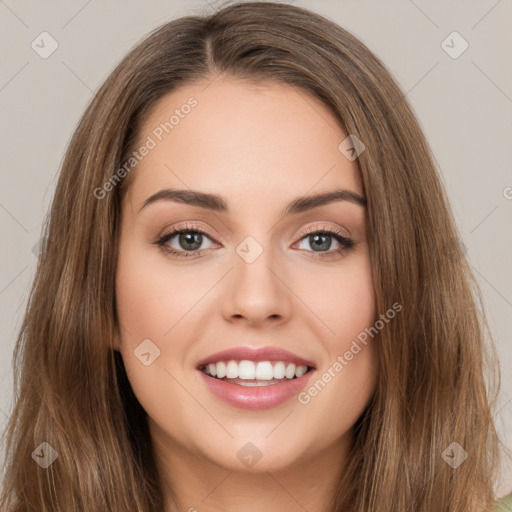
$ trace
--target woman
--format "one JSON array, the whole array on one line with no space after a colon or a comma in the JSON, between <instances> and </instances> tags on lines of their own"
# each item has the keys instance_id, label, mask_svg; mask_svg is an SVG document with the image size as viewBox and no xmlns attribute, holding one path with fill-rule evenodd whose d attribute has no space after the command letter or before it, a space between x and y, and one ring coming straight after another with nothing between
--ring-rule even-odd
<instances>
[{"instance_id":1,"label":"woman","mask_svg":"<svg viewBox=\"0 0 512 512\"><path fill-rule=\"evenodd\" d=\"M382 63L355 37L321 16L294 6L259 2L231 5L208 17L184 17L161 26L128 54L101 87L80 121L63 162L33 289L15 353L20 378L15 407L7 430L8 464L1 504L17 512L32 510L98 511L256 510L474 512L495 510L493 481L498 465L498 440L492 418L493 396L488 399L484 371L497 368L484 345L485 318L472 293L473 280L458 241L457 231L426 140L404 96Z\"/></svg>"}]
</instances>

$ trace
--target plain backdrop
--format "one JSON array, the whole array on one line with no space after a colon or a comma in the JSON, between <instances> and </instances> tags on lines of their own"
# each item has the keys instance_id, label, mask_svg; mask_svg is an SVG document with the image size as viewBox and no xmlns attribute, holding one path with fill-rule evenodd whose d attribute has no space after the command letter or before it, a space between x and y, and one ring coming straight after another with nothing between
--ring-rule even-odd
<instances>
[{"instance_id":1,"label":"plain backdrop","mask_svg":"<svg viewBox=\"0 0 512 512\"><path fill-rule=\"evenodd\" d=\"M504 0L429 1L425 0L298 0L290 3L324 14L360 38L391 69L415 111L437 159L471 265L480 284L491 327L502 365L503 382L495 419L504 443L512 450L512 266L512 69L510 57L512 48L512 1ZM0 0L0 145L0 221L1 225L0 316L0 428L4 427L12 406L12 354L34 273L42 223L53 196L56 179L66 146L87 103L116 64L143 35L168 20L185 15L210 13L220 5L212 0L166 1L112 1L88 0L60 2ZM499 496L512 491L512 462L506 459L496 491ZM48 52L54 39L59 47L45 59L32 47L44 36Z\"/></svg>"}]
</instances>

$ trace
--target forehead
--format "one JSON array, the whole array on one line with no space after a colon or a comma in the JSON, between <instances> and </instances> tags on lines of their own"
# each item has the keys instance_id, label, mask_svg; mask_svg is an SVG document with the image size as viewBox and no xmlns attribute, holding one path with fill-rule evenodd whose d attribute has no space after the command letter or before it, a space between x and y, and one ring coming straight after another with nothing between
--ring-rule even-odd
<instances>
[{"instance_id":1,"label":"forehead","mask_svg":"<svg viewBox=\"0 0 512 512\"><path fill-rule=\"evenodd\" d=\"M304 91L286 84L260 83L217 77L216 79L183 86L162 97L152 108L141 127L136 148L145 145L151 148L136 166L129 192L132 203L141 204L145 198L161 188L188 188L223 194L231 202L262 207L262 200L282 203L283 196L294 197L341 187L362 194L359 173L355 162L348 160L338 148L347 135L340 127L335 117L324 104Z\"/></svg>"}]
</instances>

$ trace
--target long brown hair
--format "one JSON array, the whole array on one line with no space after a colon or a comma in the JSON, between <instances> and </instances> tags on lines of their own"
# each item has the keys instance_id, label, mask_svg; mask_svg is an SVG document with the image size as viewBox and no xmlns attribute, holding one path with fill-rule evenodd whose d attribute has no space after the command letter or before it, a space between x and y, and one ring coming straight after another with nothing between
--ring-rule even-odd
<instances>
[{"instance_id":1,"label":"long brown hair","mask_svg":"<svg viewBox=\"0 0 512 512\"><path fill-rule=\"evenodd\" d=\"M157 100L179 86L225 74L243 79L285 83L324 102L347 134L355 134L367 147L357 160L368 204L368 233L378 314L397 301L405 310L378 335L380 369L375 394L355 427L355 443L332 503L332 511L361 512L491 512L494 508L493 480L497 471L499 442L491 415L499 383L499 365L485 341L488 329L477 287L460 244L457 230L431 151L404 94L380 60L354 36L326 18L302 8L279 3L253 2L229 5L211 16L187 16L167 23L152 32L121 61L95 95L80 121L65 156L44 235L37 271L14 354L15 404L6 432L6 471L0 505L18 512L98 511L151 512L163 509L163 497L152 454L145 413L131 389L122 360L110 343L120 329L116 315L115 284L121 198L130 181L130 174L117 185L112 178L126 162L134 148L142 121ZM454 470L442 455L456 441L468 454L468 460ZM47 442L59 456L45 470L34 462L33 450L48 450ZM108 193L97 193L109 181Z\"/></svg>"}]
</instances>

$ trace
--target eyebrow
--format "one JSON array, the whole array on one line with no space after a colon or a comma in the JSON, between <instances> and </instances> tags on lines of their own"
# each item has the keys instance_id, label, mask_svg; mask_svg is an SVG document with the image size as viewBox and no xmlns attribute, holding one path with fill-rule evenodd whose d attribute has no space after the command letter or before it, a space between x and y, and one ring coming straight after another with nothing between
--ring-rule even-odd
<instances>
[{"instance_id":1,"label":"eyebrow","mask_svg":"<svg viewBox=\"0 0 512 512\"><path fill-rule=\"evenodd\" d=\"M157 192L146 199L139 212L146 207L156 202L164 200L176 202L199 207L217 212L229 212L228 204L220 195L191 190L164 189ZM295 199L288 204L281 213L281 216L296 214L316 208L337 201L346 201L364 207L367 205L367 199L356 193L345 189L337 189L332 191L313 195L300 197Z\"/></svg>"}]
</instances>

